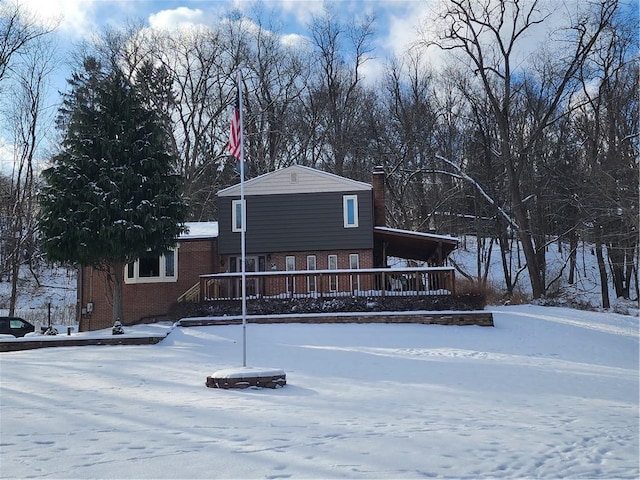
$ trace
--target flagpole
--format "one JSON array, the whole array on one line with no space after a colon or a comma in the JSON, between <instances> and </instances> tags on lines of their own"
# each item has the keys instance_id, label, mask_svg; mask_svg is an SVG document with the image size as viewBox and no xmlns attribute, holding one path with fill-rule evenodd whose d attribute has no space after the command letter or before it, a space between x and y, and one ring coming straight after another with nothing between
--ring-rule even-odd
<instances>
[{"instance_id":1,"label":"flagpole","mask_svg":"<svg viewBox=\"0 0 640 480\"><path fill-rule=\"evenodd\" d=\"M240 141L240 159L239 163L240 171L240 195L242 216L241 241L241 261L242 305L243 350L243 367L247 367L246 356L246 318L247 314L246 309L246 221L247 217L245 201L244 182L245 173L244 170L244 147L242 95L242 81L241 72L238 71L237 85L238 90Z\"/></svg>"}]
</instances>

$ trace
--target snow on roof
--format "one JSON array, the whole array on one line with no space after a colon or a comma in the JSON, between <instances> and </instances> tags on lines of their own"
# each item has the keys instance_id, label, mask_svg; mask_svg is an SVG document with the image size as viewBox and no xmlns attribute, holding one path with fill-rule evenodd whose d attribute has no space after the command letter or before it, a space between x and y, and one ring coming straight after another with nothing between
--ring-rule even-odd
<instances>
[{"instance_id":1,"label":"snow on roof","mask_svg":"<svg viewBox=\"0 0 640 480\"><path fill-rule=\"evenodd\" d=\"M184 225L187 227L187 232L180 235L179 240L195 239L217 238L219 233L218 225L218 221L211 221L209 222L188 222Z\"/></svg>"},{"instance_id":2,"label":"snow on roof","mask_svg":"<svg viewBox=\"0 0 640 480\"><path fill-rule=\"evenodd\" d=\"M459 242L458 238L446 235L441 235L423 232L420 232L384 227L377 226L373 228L378 231L403 234L419 236L430 239L447 241L452 242Z\"/></svg>"}]
</instances>

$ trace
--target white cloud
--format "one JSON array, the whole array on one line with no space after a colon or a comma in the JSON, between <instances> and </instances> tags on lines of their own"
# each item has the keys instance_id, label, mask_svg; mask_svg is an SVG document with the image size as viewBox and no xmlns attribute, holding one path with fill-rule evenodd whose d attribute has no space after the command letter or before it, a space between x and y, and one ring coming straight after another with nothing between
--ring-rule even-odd
<instances>
[{"instance_id":1,"label":"white cloud","mask_svg":"<svg viewBox=\"0 0 640 480\"><path fill-rule=\"evenodd\" d=\"M199 9L193 9L185 7L180 7L170 10L164 10L149 16L149 24L151 28L166 30L174 30L189 26L197 25L206 23L204 18L203 11Z\"/></svg>"},{"instance_id":2,"label":"white cloud","mask_svg":"<svg viewBox=\"0 0 640 480\"><path fill-rule=\"evenodd\" d=\"M7 142L4 138L0 137L0 175L10 175L12 171L14 162L14 150L12 145Z\"/></svg>"},{"instance_id":3,"label":"white cloud","mask_svg":"<svg viewBox=\"0 0 640 480\"><path fill-rule=\"evenodd\" d=\"M315 1L301 0L282 0L279 2L283 12L291 14L296 18L297 22L303 25L309 23L314 15L318 15L322 13L324 7L323 2L319 0Z\"/></svg>"},{"instance_id":4,"label":"white cloud","mask_svg":"<svg viewBox=\"0 0 640 480\"><path fill-rule=\"evenodd\" d=\"M395 56L402 56L423 37L420 31L433 15L433 10L435 2L409 2L404 5L404 8L393 8L389 13L388 28L387 36L380 39L379 44L384 46L385 50ZM393 2L399 7L398 2Z\"/></svg>"},{"instance_id":5,"label":"white cloud","mask_svg":"<svg viewBox=\"0 0 640 480\"><path fill-rule=\"evenodd\" d=\"M20 3L34 19L38 23L47 27L52 27L57 26L58 31L69 38L82 38L93 32L96 26L94 19L94 14L96 7L96 0L20 0Z\"/></svg>"},{"instance_id":6,"label":"white cloud","mask_svg":"<svg viewBox=\"0 0 640 480\"><path fill-rule=\"evenodd\" d=\"M303 35L293 33L291 34L285 34L280 36L280 42L285 46L289 47L293 47L304 46L308 44L308 38Z\"/></svg>"}]
</instances>

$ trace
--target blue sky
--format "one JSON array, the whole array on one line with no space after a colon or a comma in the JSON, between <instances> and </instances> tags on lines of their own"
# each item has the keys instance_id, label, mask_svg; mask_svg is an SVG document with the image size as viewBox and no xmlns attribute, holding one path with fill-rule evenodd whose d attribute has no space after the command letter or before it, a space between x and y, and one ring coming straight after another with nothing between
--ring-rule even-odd
<instances>
[{"instance_id":1,"label":"blue sky","mask_svg":"<svg viewBox=\"0 0 640 480\"><path fill-rule=\"evenodd\" d=\"M105 25L121 26L128 20L141 20L147 25L153 27L171 27L182 23L211 24L235 10L252 17L258 2L254 0L18 0L44 22L60 22L56 34L66 42L74 42L85 38ZM346 17L368 13L374 13L376 17L376 36L377 56L383 57L390 53L399 53L415 36L416 21L425 16L430 8L440 0L334 0L326 3L332 4L335 10ZM299 34L304 32L313 15L322 13L323 4L322 0L262 0L261 5L263 11L271 13L282 25L281 34Z\"/></svg>"},{"instance_id":2,"label":"blue sky","mask_svg":"<svg viewBox=\"0 0 640 480\"><path fill-rule=\"evenodd\" d=\"M121 27L129 22L138 21L151 28L174 28L179 25L190 24L213 25L236 10L253 19L256 8L260 6L265 15L281 24L279 33L286 35L307 34L307 26L314 15L321 14L326 3L347 20L365 14L373 14L375 18L372 58L362 66L365 81L376 81L380 76L387 59L393 56L401 56L419 36L417 29L442 4L444 0L326 0L220 0L17 0L41 22L57 26L55 34L62 53L66 49L72 50L74 45L100 31L106 26ZM545 29L553 27L568 12L575 13L576 5L584 5L588 0L541 0L539 6L547 12L554 11L545 22ZM523 60L544 42L546 35L541 30L524 43ZM619 0L637 13L637 0ZM431 63L440 62L440 58L433 48L429 56ZM59 75L65 79L69 74L62 61ZM63 80L56 90L64 88L65 84Z\"/></svg>"},{"instance_id":3,"label":"blue sky","mask_svg":"<svg viewBox=\"0 0 640 480\"><path fill-rule=\"evenodd\" d=\"M50 88L51 109L53 113L60 98L57 92L67 90L66 80L71 74L68 56L79 43L102 31L105 26L122 27L128 23L137 22L152 28L174 28L179 25L190 24L212 25L237 10L250 18L254 18L256 8L260 7L265 17L280 24L279 32L283 35L306 35L307 27L313 16L322 13L324 2L320 0L263 0L259 3L255 0L17 0L30 14L35 21L44 25L56 26L54 36L60 60L57 65ZM347 19L360 15L373 13L376 19L373 58L364 65L364 76L373 81L380 76L386 59L392 55L400 55L416 37L417 22L428 14L429 9L440 0L333 0L328 2L339 15ZM0 132L0 171L9 172L13 163L10 142L2 137L4 132Z\"/></svg>"},{"instance_id":4,"label":"blue sky","mask_svg":"<svg viewBox=\"0 0 640 480\"><path fill-rule=\"evenodd\" d=\"M128 22L139 21L150 28L173 28L182 24L197 24L212 25L235 10L253 19L258 2L254 0L18 0L40 23L57 26L54 34L61 57L51 89L52 105L60 99L56 92L67 88L65 79L70 76L70 68L64 57L80 42L101 31L105 26L122 27ZM333 9L346 19L372 13L375 17L375 35L373 42L372 58L364 64L363 73L366 81L374 81L381 77L386 60L393 55L401 56L418 37L417 28L443 0L330 0ZM284 35L299 35L307 33L307 26L314 15L322 13L324 2L320 0L262 0L261 7L266 17L277 21L281 26L278 32ZM547 8L572 10L576 4L587 0L542 0L542 5ZM5 170L11 163L10 150L0 131L0 171ZM532 53L546 36L538 34L525 49ZM633 9L637 11L637 0L621 0ZM550 19L553 24L560 19L555 13ZM437 57L429 57L432 64ZM522 51L522 55L526 57L528 52Z\"/></svg>"}]
</instances>

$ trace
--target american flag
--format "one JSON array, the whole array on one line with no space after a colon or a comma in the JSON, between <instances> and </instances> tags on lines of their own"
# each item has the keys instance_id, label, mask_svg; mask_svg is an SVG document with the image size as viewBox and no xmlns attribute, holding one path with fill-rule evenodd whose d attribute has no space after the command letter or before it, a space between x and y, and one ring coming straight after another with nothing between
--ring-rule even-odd
<instances>
[{"instance_id":1,"label":"american flag","mask_svg":"<svg viewBox=\"0 0 640 480\"><path fill-rule=\"evenodd\" d=\"M236 87L236 98L233 112L231 120L230 138L228 147L230 152L238 161L242 162L242 125L240 108L241 108L240 86L239 83Z\"/></svg>"}]
</instances>

